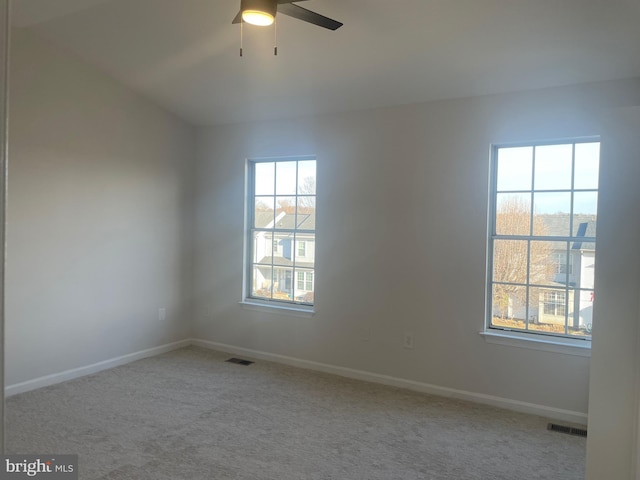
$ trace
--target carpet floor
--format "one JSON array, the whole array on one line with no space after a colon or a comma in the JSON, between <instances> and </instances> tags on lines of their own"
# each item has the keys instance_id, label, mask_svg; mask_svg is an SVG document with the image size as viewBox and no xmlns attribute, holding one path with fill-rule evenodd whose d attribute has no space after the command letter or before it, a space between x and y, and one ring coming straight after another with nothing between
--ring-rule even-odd
<instances>
[{"instance_id":1,"label":"carpet floor","mask_svg":"<svg viewBox=\"0 0 640 480\"><path fill-rule=\"evenodd\" d=\"M7 398L6 414L7 453L36 454L78 454L80 480L228 480L392 480L576 480L584 478L586 439L546 430L547 419L485 406L259 361L248 367L225 362L230 356L192 346L85 377Z\"/></svg>"}]
</instances>

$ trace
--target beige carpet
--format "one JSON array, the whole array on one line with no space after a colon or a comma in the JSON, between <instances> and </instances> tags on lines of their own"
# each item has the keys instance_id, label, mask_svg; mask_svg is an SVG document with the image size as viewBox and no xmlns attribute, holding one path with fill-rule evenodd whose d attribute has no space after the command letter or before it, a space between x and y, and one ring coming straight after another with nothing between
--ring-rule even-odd
<instances>
[{"instance_id":1,"label":"beige carpet","mask_svg":"<svg viewBox=\"0 0 640 480\"><path fill-rule=\"evenodd\" d=\"M333 376L260 361L248 367L223 362L229 355L190 347L83 378L8 398L7 405L7 453L63 453L80 455L80 479L190 480L217 479L304 480L308 479L363 480L417 479L442 480L471 480L584 479L586 439L546 430L547 419Z\"/></svg>"}]
</instances>

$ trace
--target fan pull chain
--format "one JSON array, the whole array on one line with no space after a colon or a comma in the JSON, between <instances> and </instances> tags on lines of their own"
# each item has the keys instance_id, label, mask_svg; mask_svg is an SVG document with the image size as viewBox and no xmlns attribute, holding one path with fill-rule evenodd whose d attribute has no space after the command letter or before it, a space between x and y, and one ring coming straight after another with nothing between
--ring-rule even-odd
<instances>
[{"instance_id":1,"label":"fan pull chain","mask_svg":"<svg viewBox=\"0 0 640 480\"><path fill-rule=\"evenodd\" d=\"M277 36L277 15L274 19L274 56L276 56L278 55Z\"/></svg>"},{"instance_id":2,"label":"fan pull chain","mask_svg":"<svg viewBox=\"0 0 640 480\"><path fill-rule=\"evenodd\" d=\"M240 34L241 32L240 39L240 49L239 56L242 57L243 57L243 25L244 21L242 19L240 22Z\"/></svg>"}]
</instances>

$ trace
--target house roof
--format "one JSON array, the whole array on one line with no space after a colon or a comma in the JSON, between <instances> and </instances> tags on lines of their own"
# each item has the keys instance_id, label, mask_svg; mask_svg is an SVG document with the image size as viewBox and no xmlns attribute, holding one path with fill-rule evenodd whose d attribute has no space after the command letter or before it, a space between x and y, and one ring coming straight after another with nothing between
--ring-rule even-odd
<instances>
[{"instance_id":1,"label":"house roof","mask_svg":"<svg viewBox=\"0 0 640 480\"><path fill-rule=\"evenodd\" d=\"M595 250L595 243L591 242L582 242L578 239L582 237L596 237L597 216L588 214L574 214L573 219L573 238L577 239L571 243L570 248L576 250ZM563 213L559 214L542 214L535 216L541 219L544 225L546 236L567 236L569 232L570 220L569 214ZM562 249L562 247L557 248Z\"/></svg>"},{"instance_id":2,"label":"house roof","mask_svg":"<svg viewBox=\"0 0 640 480\"><path fill-rule=\"evenodd\" d=\"M282 212L280 213L276 213L275 222L275 228L290 229L296 229L296 225L298 230L315 230L315 213L298 213L297 215L289 213ZM274 216L274 212L264 212L260 211L255 213L255 228L273 228Z\"/></svg>"},{"instance_id":3,"label":"house roof","mask_svg":"<svg viewBox=\"0 0 640 480\"><path fill-rule=\"evenodd\" d=\"M269 267L272 265L277 268L278 267L293 267L293 262L289 259L285 257L281 256L271 257L273 256L266 256L259 260L257 267L265 266L263 267ZM303 268L311 268L311 270L315 266L313 262L306 262L296 261L296 267Z\"/></svg>"}]
</instances>

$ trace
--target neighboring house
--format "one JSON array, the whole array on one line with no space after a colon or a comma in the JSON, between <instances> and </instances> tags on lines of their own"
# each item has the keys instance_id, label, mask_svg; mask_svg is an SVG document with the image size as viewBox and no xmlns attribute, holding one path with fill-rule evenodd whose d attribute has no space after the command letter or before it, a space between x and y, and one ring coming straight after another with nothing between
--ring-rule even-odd
<instances>
[{"instance_id":1,"label":"neighboring house","mask_svg":"<svg viewBox=\"0 0 640 480\"><path fill-rule=\"evenodd\" d=\"M529 308L529 321L532 323L565 325L565 314L568 314L568 327L579 328L590 332L592 324L594 289L595 243L579 241L580 238L596 238L596 215L574 214L574 242L545 242L545 249L536 260L539 271L539 278L530 283L541 286L530 289ZM569 232L569 214L540 214L535 216L543 221L545 237L567 236ZM510 297L506 314L509 318L524 319L526 308L520 300ZM495 305L493 310L498 310Z\"/></svg>"},{"instance_id":2,"label":"neighboring house","mask_svg":"<svg viewBox=\"0 0 640 480\"><path fill-rule=\"evenodd\" d=\"M297 227L297 233L281 232L260 231L256 233L253 248L257 262L253 278L253 291L257 292L273 290L273 298L287 299L313 303L315 254L315 213L289 213L285 211L276 212L275 219L272 211L255 213L255 228L262 229L283 229L292 230ZM306 234L304 230L312 231Z\"/></svg>"},{"instance_id":3,"label":"neighboring house","mask_svg":"<svg viewBox=\"0 0 640 480\"><path fill-rule=\"evenodd\" d=\"M594 289L595 243L576 241L569 243L568 250L564 243L559 242L558 248L551 253L555 264L555 273L552 280L559 288L541 288L540 292L537 318L540 323L546 323L565 324L565 310L568 309L568 326L590 330L592 324ZM596 215L574 214L574 236L578 239L583 237L596 238ZM563 214L540 215L547 230L548 236L565 235L569 220L569 215Z\"/></svg>"}]
</instances>

